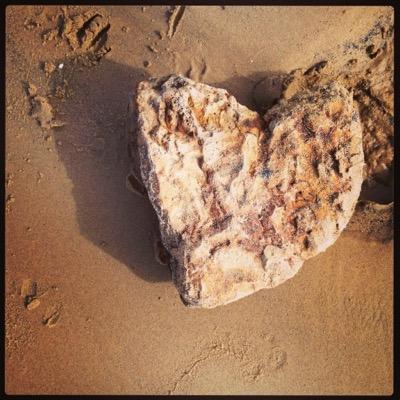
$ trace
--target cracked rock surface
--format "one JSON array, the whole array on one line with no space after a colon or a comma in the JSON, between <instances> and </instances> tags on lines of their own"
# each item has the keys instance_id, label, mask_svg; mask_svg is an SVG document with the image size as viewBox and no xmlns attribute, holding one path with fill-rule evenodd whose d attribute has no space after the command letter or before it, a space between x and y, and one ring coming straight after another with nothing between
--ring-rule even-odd
<instances>
[{"instance_id":1,"label":"cracked rock surface","mask_svg":"<svg viewBox=\"0 0 400 400\"><path fill-rule=\"evenodd\" d=\"M360 119L350 92L342 86L333 82L300 91L290 99L282 100L262 117L240 104L225 90L198 83L184 77L172 75L166 78L144 81L139 84L136 95L137 119L138 127L134 141L134 149L139 156L135 175L142 180L150 200L158 215L162 242L170 256L169 262L175 284L184 303L188 306L210 308L229 303L262 289L275 287L295 275L305 260L318 254L334 243L347 224L353 212L361 189L364 163Z\"/></svg>"}]
</instances>

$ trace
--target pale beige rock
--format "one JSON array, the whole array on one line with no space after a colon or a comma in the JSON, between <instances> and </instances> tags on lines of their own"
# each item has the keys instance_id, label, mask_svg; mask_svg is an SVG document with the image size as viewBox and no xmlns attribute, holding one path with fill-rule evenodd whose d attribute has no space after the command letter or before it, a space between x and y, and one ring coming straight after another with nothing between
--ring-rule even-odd
<instances>
[{"instance_id":1,"label":"pale beige rock","mask_svg":"<svg viewBox=\"0 0 400 400\"><path fill-rule=\"evenodd\" d=\"M139 152L141 176L151 202L159 218L162 242L169 253L173 278L183 302L188 306L211 308L237 300L261 289L275 287L295 275L305 260L323 251L335 241L350 219L360 192L364 164L359 116L353 107L352 94L334 82L312 90L305 90L273 107L263 118L241 105L225 90L211 87L180 76L166 78L141 82L137 89L138 130L134 139L134 152Z\"/></svg>"}]
</instances>

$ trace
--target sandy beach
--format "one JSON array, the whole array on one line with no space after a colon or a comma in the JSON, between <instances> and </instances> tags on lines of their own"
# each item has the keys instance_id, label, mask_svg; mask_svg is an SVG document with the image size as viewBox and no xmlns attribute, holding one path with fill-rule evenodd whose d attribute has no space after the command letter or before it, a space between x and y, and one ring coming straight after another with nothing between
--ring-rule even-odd
<instances>
[{"instance_id":1,"label":"sandy beach","mask_svg":"<svg viewBox=\"0 0 400 400\"><path fill-rule=\"evenodd\" d=\"M372 63L367 79L381 89L377 96L383 117L367 103L365 114L377 115L384 130L392 114L393 88L389 81L375 83L375 77L390 73L390 29L393 25L393 9L386 7L185 6L173 19L171 6L11 6L6 8L6 322L5 384L7 394L278 394L391 395L393 387L393 240L385 234L375 234L381 228L362 229L364 218L355 219L330 248L305 263L297 275L274 289L263 290L236 302L213 309L190 309L184 306L172 282L170 269L155 261L153 243L158 219L148 200L134 195L125 182L130 169L126 137L126 119L129 97L140 80L177 73L228 91L242 104L255 111L265 110L281 95L284 81L293 70L300 70L292 82L304 85L304 71L325 60L329 73L339 70L351 76L363 76L363 64ZM380 183L364 192L365 199L387 204L392 201L390 178L385 175L391 167L390 139L383 138L379 162L368 164ZM359 60L357 73L349 69L353 59Z\"/></svg>"}]
</instances>

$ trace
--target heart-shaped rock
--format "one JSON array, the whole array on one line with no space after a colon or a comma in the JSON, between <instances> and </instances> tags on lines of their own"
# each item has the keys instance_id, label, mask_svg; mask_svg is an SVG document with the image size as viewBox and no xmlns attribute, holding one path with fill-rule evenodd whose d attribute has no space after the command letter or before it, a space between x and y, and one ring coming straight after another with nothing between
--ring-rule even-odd
<instances>
[{"instance_id":1,"label":"heart-shaped rock","mask_svg":"<svg viewBox=\"0 0 400 400\"><path fill-rule=\"evenodd\" d=\"M162 241L170 256L170 265L175 283L183 301L187 306L211 308L237 300L261 289L275 287L295 275L305 260L323 251L335 241L348 222L354 210L361 186L363 165L362 134L358 112L353 105L352 94L335 82L323 86L301 92L289 100L281 102L269 110L263 118L239 103L225 90L198 83L184 77L174 75L167 78L144 81L138 85L136 99L138 129L135 138L140 158L141 176L151 202L158 215Z\"/></svg>"}]
</instances>

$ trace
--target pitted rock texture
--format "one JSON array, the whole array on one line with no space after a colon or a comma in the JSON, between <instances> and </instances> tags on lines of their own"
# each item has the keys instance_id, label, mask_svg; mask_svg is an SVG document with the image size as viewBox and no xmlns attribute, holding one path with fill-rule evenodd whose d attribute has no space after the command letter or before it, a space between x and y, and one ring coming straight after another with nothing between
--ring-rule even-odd
<instances>
[{"instance_id":1,"label":"pitted rock texture","mask_svg":"<svg viewBox=\"0 0 400 400\"><path fill-rule=\"evenodd\" d=\"M150 200L158 215L162 242L171 257L169 261L175 284L184 303L189 306L210 308L229 303L262 289L275 287L295 275L305 260L323 251L335 241L350 219L360 192L364 162L359 114L353 105L352 94L343 87L333 82L317 88L300 92L287 101L283 100L267 112L263 118L240 104L225 90L195 82L182 76L171 76L167 78L144 81L138 85L136 99L138 127L133 148L139 154L141 176Z\"/></svg>"},{"instance_id":2,"label":"pitted rock texture","mask_svg":"<svg viewBox=\"0 0 400 400\"><path fill-rule=\"evenodd\" d=\"M329 81L338 82L353 93L354 101L359 110L363 134L363 147L365 163L364 180L360 199L364 201L371 201L383 204L387 204L393 201L394 191L394 173L393 169L394 149L394 25L393 15L388 15L377 22L367 35L357 43L345 46L345 52L334 55L307 68L292 71L282 82L282 97L288 99L298 92L306 88L310 89L315 85L322 85Z\"/></svg>"}]
</instances>

